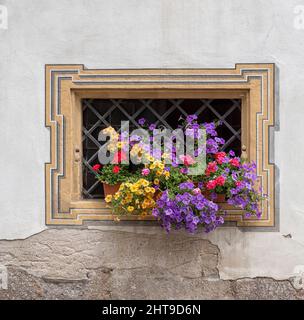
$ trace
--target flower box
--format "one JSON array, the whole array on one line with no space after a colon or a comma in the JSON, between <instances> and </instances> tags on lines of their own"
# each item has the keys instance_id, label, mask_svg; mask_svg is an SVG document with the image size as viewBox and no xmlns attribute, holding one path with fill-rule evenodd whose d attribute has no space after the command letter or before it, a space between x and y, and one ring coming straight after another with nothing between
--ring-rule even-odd
<instances>
[{"instance_id":1,"label":"flower box","mask_svg":"<svg viewBox=\"0 0 304 320\"><path fill-rule=\"evenodd\" d=\"M261 216L259 202L265 198L255 188L257 177L255 164L244 161L231 150L227 153L221 150L225 144L225 140L217 136L216 128L218 124L214 123L197 124L197 115L189 115L180 127L184 128L185 136L190 134L199 141L199 133L195 133L194 128L203 130L207 136L206 143L203 147L195 144L197 155L205 150L207 166L201 166L197 156L193 158L190 154L178 155L177 150L172 147L171 155L162 152L162 148L158 149L159 153L150 154L151 148L142 142L140 136L135 135L127 136L129 140L125 141L125 134L119 134L114 128L110 127L103 129L103 133L107 133L111 138L106 150L113 152L113 163L103 165L97 164L92 168L95 172L98 179L103 182L105 201L116 215L133 215L144 216L152 214L159 222L162 227L168 232L172 229L185 229L191 233L196 232L202 226L206 232L210 232L224 223L225 209L226 205L234 206L243 210L246 217ZM129 165L124 162L129 157L137 159L133 165ZM150 124L147 135L154 134L155 125ZM141 119L137 121L141 126L145 125L145 120ZM177 138L173 135L172 140ZM167 159L171 159L168 164Z\"/></svg>"},{"instance_id":2,"label":"flower box","mask_svg":"<svg viewBox=\"0 0 304 320\"><path fill-rule=\"evenodd\" d=\"M206 191L202 194L209 200L211 200L215 202L216 203L222 203L226 202L226 195L224 194L215 194L215 197L212 197L211 192L207 191Z\"/></svg>"},{"instance_id":3,"label":"flower box","mask_svg":"<svg viewBox=\"0 0 304 320\"><path fill-rule=\"evenodd\" d=\"M118 192L119 188L121 184L122 183L113 184L115 185L110 185L106 183L103 183L104 196L113 195L117 192Z\"/></svg>"}]
</instances>

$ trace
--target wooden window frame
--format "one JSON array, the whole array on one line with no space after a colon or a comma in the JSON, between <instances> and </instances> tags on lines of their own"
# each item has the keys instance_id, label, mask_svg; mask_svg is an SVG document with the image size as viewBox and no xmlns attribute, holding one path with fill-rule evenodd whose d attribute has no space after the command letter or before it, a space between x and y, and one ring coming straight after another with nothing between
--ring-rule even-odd
<instances>
[{"instance_id":1,"label":"wooden window frame","mask_svg":"<svg viewBox=\"0 0 304 320\"><path fill-rule=\"evenodd\" d=\"M238 226L267 226L271 227L275 225L275 200L274 165L269 158L270 137L269 128L274 126L274 64L236 64L235 69L149 69L91 70L85 69L83 65L46 65L45 71L46 91L46 127L50 127L50 137L51 155L50 162L45 164L46 208L46 225L81 225L84 221L95 220L114 220L111 211L101 199L82 199L82 108L81 99L86 98L98 99L126 98L141 99L145 98L158 99L180 98L203 99L242 99L242 145L246 146L248 160L257 162L257 171L263 192L268 194L269 200L263 203L261 219L243 217L243 212L226 204L222 204L228 213L226 220L236 222ZM140 217L131 215L122 217L122 220L154 220L152 216Z\"/></svg>"}]
</instances>

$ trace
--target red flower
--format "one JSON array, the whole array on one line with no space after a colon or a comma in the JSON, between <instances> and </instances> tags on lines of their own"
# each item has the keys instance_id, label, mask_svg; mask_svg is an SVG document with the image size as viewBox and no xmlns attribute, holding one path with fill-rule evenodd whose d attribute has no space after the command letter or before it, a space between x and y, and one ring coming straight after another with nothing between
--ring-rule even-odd
<instances>
[{"instance_id":1,"label":"red flower","mask_svg":"<svg viewBox=\"0 0 304 320\"><path fill-rule=\"evenodd\" d=\"M187 166L193 165L195 162L193 158L189 155L181 155L180 158L182 160L184 165Z\"/></svg>"},{"instance_id":2,"label":"red flower","mask_svg":"<svg viewBox=\"0 0 304 320\"><path fill-rule=\"evenodd\" d=\"M113 170L113 173L117 174L117 172L118 174L121 169L119 166L114 166L112 172Z\"/></svg>"},{"instance_id":3,"label":"red flower","mask_svg":"<svg viewBox=\"0 0 304 320\"><path fill-rule=\"evenodd\" d=\"M113 163L121 163L123 161L127 160L127 158L126 153L120 150L121 151L117 151L114 156L113 161Z\"/></svg>"},{"instance_id":4,"label":"red flower","mask_svg":"<svg viewBox=\"0 0 304 320\"><path fill-rule=\"evenodd\" d=\"M98 171L101 167L101 165L99 164L95 164L92 168L95 172Z\"/></svg>"},{"instance_id":5,"label":"red flower","mask_svg":"<svg viewBox=\"0 0 304 320\"><path fill-rule=\"evenodd\" d=\"M225 184L226 178L222 176L220 176L216 178L215 181L216 181L216 185L221 186L223 186Z\"/></svg>"},{"instance_id":6,"label":"red flower","mask_svg":"<svg viewBox=\"0 0 304 320\"><path fill-rule=\"evenodd\" d=\"M224 162L226 155L226 153L224 152L219 152L215 154L215 158L218 163L218 164L222 164Z\"/></svg>"},{"instance_id":7,"label":"red flower","mask_svg":"<svg viewBox=\"0 0 304 320\"><path fill-rule=\"evenodd\" d=\"M206 175L209 176L211 172L212 173L213 173L217 171L217 165L215 161L213 162L209 162L206 169Z\"/></svg>"},{"instance_id":8,"label":"red flower","mask_svg":"<svg viewBox=\"0 0 304 320\"><path fill-rule=\"evenodd\" d=\"M239 159L237 158L233 158L232 159L231 158L229 162L232 166L236 167L239 167L240 165Z\"/></svg>"},{"instance_id":9,"label":"red flower","mask_svg":"<svg viewBox=\"0 0 304 320\"><path fill-rule=\"evenodd\" d=\"M216 180L211 180L207 183L206 187L209 191L210 190L216 189L215 188L217 185Z\"/></svg>"},{"instance_id":10,"label":"red flower","mask_svg":"<svg viewBox=\"0 0 304 320\"><path fill-rule=\"evenodd\" d=\"M240 186L241 185L241 181L237 181L235 182L236 186Z\"/></svg>"}]
</instances>

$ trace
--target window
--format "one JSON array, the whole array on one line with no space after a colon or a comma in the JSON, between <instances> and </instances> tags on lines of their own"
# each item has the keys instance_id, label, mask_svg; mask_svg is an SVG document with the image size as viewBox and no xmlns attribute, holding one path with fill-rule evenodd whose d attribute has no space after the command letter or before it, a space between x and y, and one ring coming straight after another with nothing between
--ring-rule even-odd
<instances>
[{"instance_id":1,"label":"window","mask_svg":"<svg viewBox=\"0 0 304 320\"><path fill-rule=\"evenodd\" d=\"M130 121L130 130L136 129L138 120L142 117L149 119L150 122L163 125L168 128L176 129L178 121L181 117L185 118L189 114L197 114L202 121L209 122L215 120L219 120L223 123L218 129L219 135L225 139L226 143L221 150L225 151L234 150L237 155L241 155L241 99L137 99L82 99L83 117L83 155L82 159L83 165L83 185L82 194L84 199L92 199L103 198L103 188L100 187L100 183L96 180L92 166L98 162L98 150L101 144L97 141L100 130L110 125L119 131L121 121Z\"/></svg>"},{"instance_id":2,"label":"window","mask_svg":"<svg viewBox=\"0 0 304 320\"><path fill-rule=\"evenodd\" d=\"M97 134L101 128L109 123L115 126L123 119L135 120L142 116L150 117L152 121L166 122L173 128L180 115L196 113L205 116L207 121L218 119L223 121L222 134L228 141L224 148L232 148L239 154L241 150L245 151L249 160L256 161L260 187L269 195L269 201L263 205L263 212L261 220L243 218L240 210L225 205L229 216L229 220L234 221L240 226L273 226L275 205L274 200L274 165L270 162L269 141L270 129L274 122L274 64L239 64L233 69L112 70L87 70L81 65L46 65L46 126L50 128L51 144L51 159L45 166L46 196L46 223L52 225L82 224L85 220L112 220L113 216L102 199L102 192L91 173L91 165L97 160L96 151L98 147ZM132 216L125 219L140 219ZM153 219L151 216L144 219Z\"/></svg>"}]
</instances>

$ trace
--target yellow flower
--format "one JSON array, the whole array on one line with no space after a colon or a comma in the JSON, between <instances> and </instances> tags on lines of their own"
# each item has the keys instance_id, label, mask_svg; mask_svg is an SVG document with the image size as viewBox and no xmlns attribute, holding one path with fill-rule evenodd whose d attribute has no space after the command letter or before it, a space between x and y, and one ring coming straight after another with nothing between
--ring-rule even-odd
<instances>
[{"instance_id":1,"label":"yellow flower","mask_svg":"<svg viewBox=\"0 0 304 320\"><path fill-rule=\"evenodd\" d=\"M131 192L135 192L138 191L138 187L136 185L132 185L130 188Z\"/></svg>"},{"instance_id":2,"label":"yellow flower","mask_svg":"<svg viewBox=\"0 0 304 320\"><path fill-rule=\"evenodd\" d=\"M160 169L163 170L164 168L164 164L162 162L158 161L154 163L156 164L155 165Z\"/></svg>"},{"instance_id":3,"label":"yellow flower","mask_svg":"<svg viewBox=\"0 0 304 320\"><path fill-rule=\"evenodd\" d=\"M154 179L154 184L158 185L159 183L159 179L155 178L157 179Z\"/></svg>"},{"instance_id":4,"label":"yellow flower","mask_svg":"<svg viewBox=\"0 0 304 320\"><path fill-rule=\"evenodd\" d=\"M163 175L161 174L163 173L162 170L157 170L156 173L157 176Z\"/></svg>"},{"instance_id":5,"label":"yellow flower","mask_svg":"<svg viewBox=\"0 0 304 320\"><path fill-rule=\"evenodd\" d=\"M124 200L125 203L128 203L132 201L132 195L127 195Z\"/></svg>"},{"instance_id":6,"label":"yellow flower","mask_svg":"<svg viewBox=\"0 0 304 320\"><path fill-rule=\"evenodd\" d=\"M107 147L108 150L112 152L114 152L116 149L116 145L111 144L110 143Z\"/></svg>"},{"instance_id":7,"label":"yellow flower","mask_svg":"<svg viewBox=\"0 0 304 320\"><path fill-rule=\"evenodd\" d=\"M145 187L149 186L149 181L144 179L140 179L142 180L141 184Z\"/></svg>"},{"instance_id":8,"label":"yellow flower","mask_svg":"<svg viewBox=\"0 0 304 320\"><path fill-rule=\"evenodd\" d=\"M139 145L135 144L132 148L130 152L130 154L132 157L136 157L136 156L140 158L141 157L143 153L142 149Z\"/></svg>"},{"instance_id":9,"label":"yellow flower","mask_svg":"<svg viewBox=\"0 0 304 320\"><path fill-rule=\"evenodd\" d=\"M117 191L114 195L114 199L116 200L120 197L120 193L118 192Z\"/></svg>"},{"instance_id":10,"label":"yellow flower","mask_svg":"<svg viewBox=\"0 0 304 320\"><path fill-rule=\"evenodd\" d=\"M170 172L168 171L164 171L163 176L164 174L165 178L169 178L170 176Z\"/></svg>"},{"instance_id":11,"label":"yellow flower","mask_svg":"<svg viewBox=\"0 0 304 320\"><path fill-rule=\"evenodd\" d=\"M112 127L110 126L106 128L101 131L105 134L112 132L113 132L114 129L114 131L116 130Z\"/></svg>"},{"instance_id":12,"label":"yellow flower","mask_svg":"<svg viewBox=\"0 0 304 320\"><path fill-rule=\"evenodd\" d=\"M105 201L108 203L112 201L112 195L108 195L105 197Z\"/></svg>"},{"instance_id":13,"label":"yellow flower","mask_svg":"<svg viewBox=\"0 0 304 320\"><path fill-rule=\"evenodd\" d=\"M127 209L128 212L133 212L134 211L134 207L132 206L128 206Z\"/></svg>"},{"instance_id":14,"label":"yellow flower","mask_svg":"<svg viewBox=\"0 0 304 320\"><path fill-rule=\"evenodd\" d=\"M146 193L155 193L155 189L151 187L146 187L145 190Z\"/></svg>"},{"instance_id":15,"label":"yellow flower","mask_svg":"<svg viewBox=\"0 0 304 320\"><path fill-rule=\"evenodd\" d=\"M150 166L151 171L152 170L156 168L155 162L154 164L153 162Z\"/></svg>"}]
</instances>

